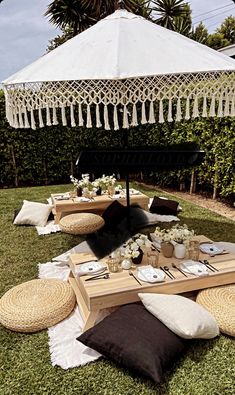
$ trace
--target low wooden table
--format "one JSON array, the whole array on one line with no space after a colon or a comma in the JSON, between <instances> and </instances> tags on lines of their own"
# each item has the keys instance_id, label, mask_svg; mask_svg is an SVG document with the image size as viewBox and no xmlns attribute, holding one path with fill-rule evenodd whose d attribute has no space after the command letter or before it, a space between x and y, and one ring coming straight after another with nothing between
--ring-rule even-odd
<instances>
[{"instance_id":1,"label":"low wooden table","mask_svg":"<svg viewBox=\"0 0 235 395\"><path fill-rule=\"evenodd\" d=\"M214 266L219 269L219 272L213 272L209 270L209 275L204 277L198 277L193 275L187 274L188 277L183 276L177 269L172 268L170 269L176 278L172 281L167 275L164 282L158 283L149 283L141 281L142 285L139 285L135 279L129 275L128 271L124 270L117 273L110 273L110 279L102 279L95 281L91 281L85 282L86 276L79 277L75 275L75 267L79 260L80 254L70 254L70 265L71 271L69 281L75 292L82 316L85 322L83 332L93 326L100 310L106 308L122 305L139 301L138 293L156 293L179 294L221 285L235 283L235 254L218 255L212 258L206 254L200 254L200 259L206 259ZM173 258L165 258L160 253L159 262L159 266L167 265L169 268L172 263L178 264L180 260ZM201 236L197 237L202 241L208 241L207 237ZM133 269L138 268L134 265Z\"/></svg>"},{"instance_id":2,"label":"low wooden table","mask_svg":"<svg viewBox=\"0 0 235 395\"><path fill-rule=\"evenodd\" d=\"M76 200L76 198L72 198L67 200L57 200L56 198L60 194L52 194L51 196L54 208L53 207L53 211L55 218L55 223L59 223L59 221L64 213L81 212L103 212L115 199L110 198L108 195L95 196L93 201L87 202L81 202ZM141 193L130 196L130 204L138 204L142 209L148 210L149 198L148 196ZM126 206L126 197L116 199L123 205Z\"/></svg>"}]
</instances>

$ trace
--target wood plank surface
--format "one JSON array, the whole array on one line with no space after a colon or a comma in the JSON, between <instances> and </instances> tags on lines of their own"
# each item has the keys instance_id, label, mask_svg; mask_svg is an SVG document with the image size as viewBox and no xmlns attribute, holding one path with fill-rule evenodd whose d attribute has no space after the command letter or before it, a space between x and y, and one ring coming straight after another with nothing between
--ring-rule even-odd
<instances>
[{"instance_id":1,"label":"wood plank surface","mask_svg":"<svg viewBox=\"0 0 235 395\"><path fill-rule=\"evenodd\" d=\"M98 211L102 213L115 199L110 198L108 195L95 196L93 201L87 202L81 202L76 200L76 198L72 198L67 200L57 200L56 197L59 194L52 194L51 196L54 207L53 211L55 215L55 219L57 223L60 218L62 213L81 212L79 211L86 212L86 211L91 212ZM144 209L148 211L149 197L141 193L139 194L130 196L130 204L137 204ZM122 205L126 206L126 198L125 197L117 199Z\"/></svg>"}]
</instances>

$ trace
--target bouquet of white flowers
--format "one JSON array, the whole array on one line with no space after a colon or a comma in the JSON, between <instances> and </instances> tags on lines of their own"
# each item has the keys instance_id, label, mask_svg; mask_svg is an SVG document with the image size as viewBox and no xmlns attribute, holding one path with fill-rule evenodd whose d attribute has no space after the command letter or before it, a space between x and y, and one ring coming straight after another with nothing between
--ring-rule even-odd
<instances>
[{"instance_id":1,"label":"bouquet of white flowers","mask_svg":"<svg viewBox=\"0 0 235 395\"><path fill-rule=\"evenodd\" d=\"M163 242L170 242L183 243L187 240L191 239L194 235L194 231L193 230L189 230L186 224L182 226L177 224L178 225L176 225L169 229L160 229L160 227L156 227L154 234Z\"/></svg>"},{"instance_id":2,"label":"bouquet of white flowers","mask_svg":"<svg viewBox=\"0 0 235 395\"><path fill-rule=\"evenodd\" d=\"M75 178L71 175L70 177L71 181L76 188L86 188L91 189L92 183L91 185L90 179L90 175L88 174L82 174L81 179L79 180Z\"/></svg>"},{"instance_id":3,"label":"bouquet of white flowers","mask_svg":"<svg viewBox=\"0 0 235 395\"><path fill-rule=\"evenodd\" d=\"M109 186L114 186L116 181L116 179L114 175L110 176L102 175L103 176L99 178L94 180L92 183L92 186L96 188L101 188L103 190L107 190Z\"/></svg>"},{"instance_id":4,"label":"bouquet of white flowers","mask_svg":"<svg viewBox=\"0 0 235 395\"><path fill-rule=\"evenodd\" d=\"M142 249L151 247L152 243L151 243L146 235L141 234L137 234L131 238L126 242L122 248L121 254L125 259L129 259L136 258L140 255L140 250Z\"/></svg>"},{"instance_id":5,"label":"bouquet of white flowers","mask_svg":"<svg viewBox=\"0 0 235 395\"><path fill-rule=\"evenodd\" d=\"M169 232L172 239L173 240L177 243L181 244L190 239L194 236L194 232L193 230L189 230L186 224L185 224L182 226L181 226L177 224L170 229L170 232Z\"/></svg>"}]
</instances>

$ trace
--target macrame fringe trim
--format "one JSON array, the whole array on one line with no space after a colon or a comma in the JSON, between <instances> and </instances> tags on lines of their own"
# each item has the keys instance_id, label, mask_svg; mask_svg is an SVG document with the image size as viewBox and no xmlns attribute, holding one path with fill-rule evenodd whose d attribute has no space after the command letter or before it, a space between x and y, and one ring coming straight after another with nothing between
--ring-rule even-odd
<instances>
[{"instance_id":1,"label":"macrame fringe trim","mask_svg":"<svg viewBox=\"0 0 235 395\"><path fill-rule=\"evenodd\" d=\"M136 90L131 98L131 94L122 96L121 91L115 94L115 99L112 95L111 91L105 100L99 93L94 91L91 95L84 97L80 96L72 99L68 102L67 96L63 96L61 100L47 96L45 101L41 95L38 99L33 100L25 97L31 93L22 89L22 99L19 99L20 93L16 94L17 89L5 88L6 104L6 116L11 126L15 128L30 128L58 125L57 109L60 108L62 126L81 127L91 128L95 126L98 128L104 127L105 130L134 127L140 124L154 124L156 121L160 123L193 119L200 117L212 117L235 116L235 111L234 84L233 75L225 72L220 75L228 77L227 81L221 77L220 85L213 86L213 81L210 80L203 85L202 81L195 83L187 88L186 83L181 85L162 90L159 87L159 92L151 86L146 89L140 90ZM93 114L95 114L95 119L93 122ZM142 80L136 79L137 82Z\"/></svg>"}]
</instances>

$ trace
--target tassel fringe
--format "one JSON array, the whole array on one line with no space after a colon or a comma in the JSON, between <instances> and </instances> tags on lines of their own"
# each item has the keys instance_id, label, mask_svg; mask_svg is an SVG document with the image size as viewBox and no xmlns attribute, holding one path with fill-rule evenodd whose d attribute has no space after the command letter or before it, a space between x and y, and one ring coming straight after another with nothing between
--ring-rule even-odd
<instances>
[{"instance_id":1,"label":"tassel fringe","mask_svg":"<svg viewBox=\"0 0 235 395\"><path fill-rule=\"evenodd\" d=\"M131 126L138 126L137 110L136 105L134 102L132 112L132 119Z\"/></svg>"},{"instance_id":2,"label":"tassel fringe","mask_svg":"<svg viewBox=\"0 0 235 395\"><path fill-rule=\"evenodd\" d=\"M181 106L181 102L180 98L178 98L177 103L177 107L176 120L177 122L181 121L182 117Z\"/></svg>"},{"instance_id":3,"label":"tassel fringe","mask_svg":"<svg viewBox=\"0 0 235 395\"><path fill-rule=\"evenodd\" d=\"M159 123L164 123L163 107L163 102L161 99L159 102Z\"/></svg>"},{"instance_id":4,"label":"tassel fringe","mask_svg":"<svg viewBox=\"0 0 235 395\"><path fill-rule=\"evenodd\" d=\"M76 125L74 114L74 107L72 103L70 106L70 113L71 127L75 127Z\"/></svg>"},{"instance_id":5,"label":"tassel fringe","mask_svg":"<svg viewBox=\"0 0 235 395\"><path fill-rule=\"evenodd\" d=\"M214 94L211 100L211 104L210 106L209 115L210 117L214 117L216 116L215 107L215 97Z\"/></svg>"},{"instance_id":6,"label":"tassel fringe","mask_svg":"<svg viewBox=\"0 0 235 395\"><path fill-rule=\"evenodd\" d=\"M92 128L92 123L91 116L90 105L87 105L87 120L86 127L88 128Z\"/></svg>"},{"instance_id":7,"label":"tassel fringe","mask_svg":"<svg viewBox=\"0 0 235 395\"><path fill-rule=\"evenodd\" d=\"M108 112L108 108L106 104L104 106L104 126L105 130L110 130L109 119Z\"/></svg>"},{"instance_id":8,"label":"tassel fringe","mask_svg":"<svg viewBox=\"0 0 235 395\"><path fill-rule=\"evenodd\" d=\"M147 110L146 103L142 101L141 108L141 118L139 120L142 125L149 123L153 124L157 121L163 124L165 121L172 122L174 117L177 122L182 120L183 116L185 120L194 119L202 116L203 118L210 117L235 116L235 100L231 93L228 89L226 93L225 90L220 96L212 95L209 99L206 93L201 97L197 94L194 95L192 114L190 103L191 99L189 94L184 100L180 97L173 102L171 96L168 100L168 108L165 112L165 103L163 98L159 99L158 104L158 120L155 114L155 101L149 100L148 118L146 114ZM31 128L36 129L36 125L34 117L34 109L27 110L26 104L16 110L12 110L12 108L6 103L6 114L10 125L16 128ZM132 105L132 114L130 119L127 104L123 104L123 110L122 125L119 124L118 104L114 104L112 114L112 128L118 131L120 127L127 129L131 126L135 127L139 124L138 119L139 115L137 112L137 102ZM46 120L43 120L43 108L38 106L36 109L38 117L38 126L41 128L45 126L58 125L57 110L54 103L50 103L50 108L48 103L44 108ZM95 106L96 126L98 128L102 127L102 122L105 130L110 130L109 106L106 102L104 105L103 120L101 123L100 107L102 104L97 102ZM84 116L82 107L82 103L78 103L78 118L76 120L74 103L70 103L70 121L71 127L84 126ZM93 127L91 112L91 104L86 104L86 118L85 125L88 129ZM66 107L64 103L61 107L61 116L63 126L67 126ZM176 113L173 115L173 103L176 104ZM185 114L182 113L185 105ZM27 117L30 112L30 118Z\"/></svg>"},{"instance_id":9,"label":"tassel fringe","mask_svg":"<svg viewBox=\"0 0 235 395\"><path fill-rule=\"evenodd\" d=\"M62 123L63 126L67 126L67 121L66 117L65 108L63 105L61 108Z\"/></svg>"},{"instance_id":10,"label":"tassel fringe","mask_svg":"<svg viewBox=\"0 0 235 395\"><path fill-rule=\"evenodd\" d=\"M154 124L156 122L155 118L154 109L154 104L152 100L150 103L149 115L149 119L148 123L150 124Z\"/></svg>"},{"instance_id":11,"label":"tassel fringe","mask_svg":"<svg viewBox=\"0 0 235 395\"><path fill-rule=\"evenodd\" d=\"M26 128L30 128L30 124L29 123L27 111L26 107L25 106L24 113L24 117L25 121L24 126Z\"/></svg>"},{"instance_id":12,"label":"tassel fringe","mask_svg":"<svg viewBox=\"0 0 235 395\"><path fill-rule=\"evenodd\" d=\"M79 104L78 110L79 116L79 127L83 127L84 125L84 121L82 111L82 106L80 102Z\"/></svg>"},{"instance_id":13,"label":"tassel fringe","mask_svg":"<svg viewBox=\"0 0 235 395\"><path fill-rule=\"evenodd\" d=\"M221 94L219 101L217 116L218 117L223 117L223 97Z\"/></svg>"},{"instance_id":14,"label":"tassel fringe","mask_svg":"<svg viewBox=\"0 0 235 395\"><path fill-rule=\"evenodd\" d=\"M100 115L99 104L96 104L96 127L99 128L103 125L102 124L100 120Z\"/></svg>"},{"instance_id":15,"label":"tassel fringe","mask_svg":"<svg viewBox=\"0 0 235 395\"><path fill-rule=\"evenodd\" d=\"M119 129L118 116L117 110L117 106L115 104L114 108L113 119L114 126L114 130L118 130Z\"/></svg>"},{"instance_id":16,"label":"tassel fringe","mask_svg":"<svg viewBox=\"0 0 235 395\"><path fill-rule=\"evenodd\" d=\"M206 96L204 96L203 101L203 106L202 117L206 118L207 116L207 101Z\"/></svg>"},{"instance_id":17,"label":"tassel fringe","mask_svg":"<svg viewBox=\"0 0 235 395\"><path fill-rule=\"evenodd\" d=\"M142 109L141 120L141 124L146 124L147 122L146 115L145 102L143 102L142 105Z\"/></svg>"},{"instance_id":18,"label":"tassel fringe","mask_svg":"<svg viewBox=\"0 0 235 395\"><path fill-rule=\"evenodd\" d=\"M198 96L196 95L194 100L193 111L192 118L194 118L194 119L198 117L199 117L198 102Z\"/></svg>"},{"instance_id":19,"label":"tassel fringe","mask_svg":"<svg viewBox=\"0 0 235 395\"><path fill-rule=\"evenodd\" d=\"M39 126L40 128L44 127L44 124L42 114L41 108L39 108L38 112L39 122Z\"/></svg>"},{"instance_id":20,"label":"tassel fringe","mask_svg":"<svg viewBox=\"0 0 235 395\"><path fill-rule=\"evenodd\" d=\"M169 99L168 106L168 115L167 120L168 122L172 122L173 121L172 112L172 99Z\"/></svg>"},{"instance_id":21,"label":"tassel fringe","mask_svg":"<svg viewBox=\"0 0 235 395\"><path fill-rule=\"evenodd\" d=\"M34 113L32 109L31 109L30 113L31 123L31 128L34 130L36 130L36 126L34 117Z\"/></svg>"},{"instance_id":22,"label":"tassel fringe","mask_svg":"<svg viewBox=\"0 0 235 395\"><path fill-rule=\"evenodd\" d=\"M128 114L127 107L128 106L124 105L123 110L123 128L128 129L129 127Z\"/></svg>"},{"instance_id":23,"label":"tassel fringe","mask_svg":"<svg viewBox=\"0 0 235 395\"><path fill-rule=\"evenodd\" d=\"M52 120L53 125L58 125L58 121L57 116L56 108L54 105L53 110L53 122Z\"/></svg>"},{"instance_id":24,"label":"tassel fringe","mask_svg":"<svg viewBox=\"0 0 235 395\"><path fill-rule=\"evenodd\" d=\"M185 116L185 120L189 120L190 118L190 99L188 95L186 102L186 109Z\"/></svg>"}]
</instances>

